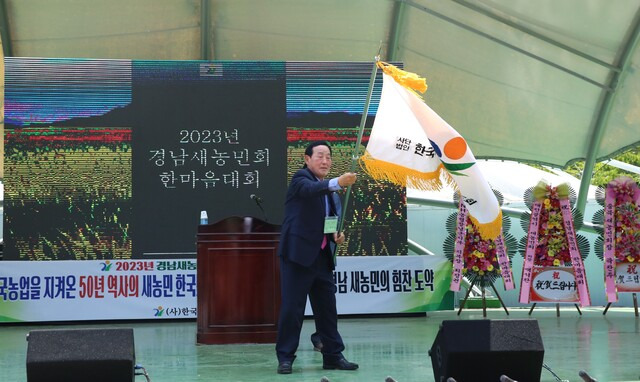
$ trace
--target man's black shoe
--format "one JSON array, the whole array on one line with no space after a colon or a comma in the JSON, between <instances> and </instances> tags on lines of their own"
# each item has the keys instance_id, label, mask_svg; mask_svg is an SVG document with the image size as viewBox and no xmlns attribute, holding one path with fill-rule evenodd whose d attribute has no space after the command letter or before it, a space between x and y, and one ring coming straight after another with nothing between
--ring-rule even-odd
<instances>
[{"instance_id":1,"label":"man's black shoe","mask_svg":"<svg viewBox=\"0 0 640 382\"><path fill-rule=\"evenodd\" d=\"M316 332L311 335L311 341L313 345L315 351L321 352L323 347L323 346L320 335Z\"/></svg>"},{"instance_id":2,"label":"man's black shoe","mask_svg":"<svg viewBox=\"0 0 640 382\"><path fill-rule=\"evenodd\" d=\"M281 363L280 361L277 369L277 373L280 374L291 374L292 372L292 362L290 361L282 361Z\"/></svg>"},{"instance_id":3,"label":"man's black shoe","mask_svg":"<svg viewBox=\"0 0 640 382\"><path fill-rule=\"evenodd\" d=\"M358 369L359 365L348 361L344 358L342 358L338 360L333 362L328 362L324 361L323 364L323 369L328 369L349 370L354 370Z\"/></svg>"}]
</instances>

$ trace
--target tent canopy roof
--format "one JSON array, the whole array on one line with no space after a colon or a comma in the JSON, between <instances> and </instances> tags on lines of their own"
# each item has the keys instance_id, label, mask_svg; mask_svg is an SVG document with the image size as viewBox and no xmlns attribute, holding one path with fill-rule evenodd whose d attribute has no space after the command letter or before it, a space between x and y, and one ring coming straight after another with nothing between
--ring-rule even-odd
<instances>
[{"instance_id":1,"label":"tent canopy roof","mask_svg":"<svg viewBox=\"0 0 640 382\"><path fill-rule=\"evenodd\" d=\"M640 3L636 0L476 0L349 0L300 1L294 0L0 0L2 41L6 56L118 58L172 60L227 60L372 61L380 46L382 60L404 62L406 69L425 76L429 84L426 102L464 136L478 158L503 158L561 166L580 159L586 159L585 173L590 173L595 160L606 158L640 141L640 51L637 47L640 33Z\"/></svg>"}]
</instances>

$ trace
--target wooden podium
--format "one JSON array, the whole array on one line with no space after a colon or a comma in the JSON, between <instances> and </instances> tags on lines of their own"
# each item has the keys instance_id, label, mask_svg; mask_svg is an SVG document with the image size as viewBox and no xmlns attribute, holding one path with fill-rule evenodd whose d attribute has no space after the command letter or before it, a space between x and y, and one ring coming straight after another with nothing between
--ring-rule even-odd
<instances>
[{"instance_id":1,"label":"wooden podium","mask_svg":"<svg viewBox=\"0 0 640 382\"><path fill-rule=\"evenodd\" d=\"M277 256L277 250L280 234L280 226L270 224L252 217L230 217L214 224L198 226L197 239L197 343L207 344L254 343L274 343L276 339L280 300L279 260Z\"/></svg>"}]
</instances>

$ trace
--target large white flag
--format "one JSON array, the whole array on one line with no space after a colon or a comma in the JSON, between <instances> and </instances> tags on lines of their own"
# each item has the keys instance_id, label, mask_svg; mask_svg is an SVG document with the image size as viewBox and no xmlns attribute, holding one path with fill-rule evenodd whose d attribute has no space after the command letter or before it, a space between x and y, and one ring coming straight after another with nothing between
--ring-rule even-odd
<instances>
[{"instance_id":1,"label":"large white flag","mask_svg":"<svg viewBox=\"0 0 640 382\"><path fill-rule=\"evenodd\" d=\"M412 90L407 88L407 77L413 82L408 85L416 89L416 75L405 72L387 63L378 63L384 72L383 87L380 102L365 154L361 159L366 170L374 179L386 179L400 185L423 189L440 189L442 182L455 184L473 222L484 239L494 239L501 233L502 217L498 201L478 167L474 156L463 137L438 115Z\"/></svg>"}]
</instances>

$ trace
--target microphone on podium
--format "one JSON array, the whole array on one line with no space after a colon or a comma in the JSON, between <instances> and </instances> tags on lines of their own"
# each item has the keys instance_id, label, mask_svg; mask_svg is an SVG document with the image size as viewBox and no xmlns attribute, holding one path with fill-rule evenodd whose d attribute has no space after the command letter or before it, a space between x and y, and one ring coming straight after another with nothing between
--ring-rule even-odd
<instances>
[{"instance_id":1,"label":"microphone on podium","mask_svg":"<svg viewBox=\"0 0 640 382\"><path fill-rule=\"evenodd\" d=\"M253 200L261 211L263 215L265 223L266 222L270 221L269 220L266 212L262 206L263 199L255 194L251 194L250 197L251 200Z\"/></svg>"}]
</instances>

